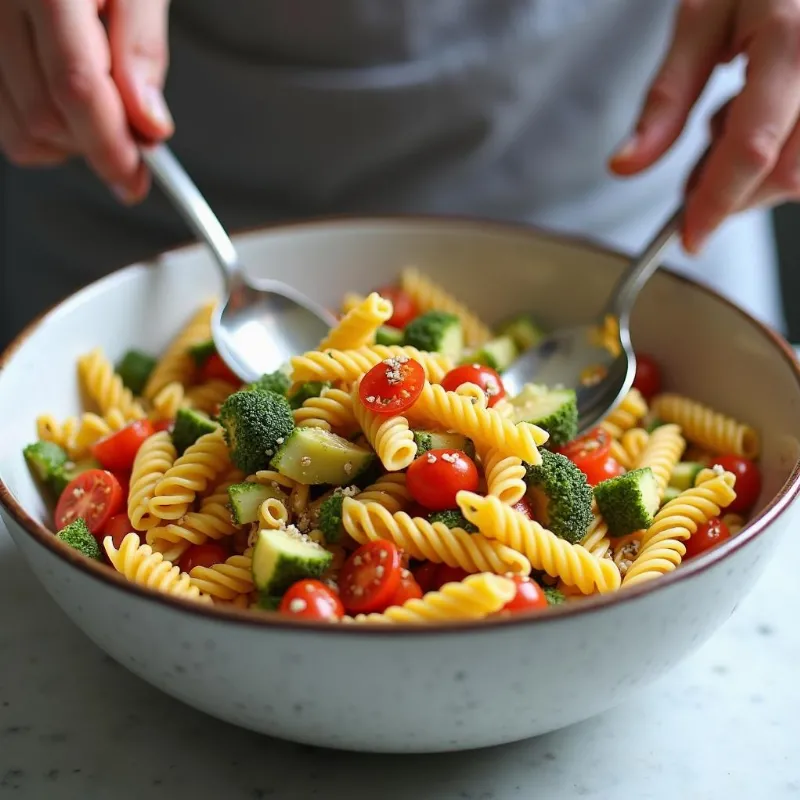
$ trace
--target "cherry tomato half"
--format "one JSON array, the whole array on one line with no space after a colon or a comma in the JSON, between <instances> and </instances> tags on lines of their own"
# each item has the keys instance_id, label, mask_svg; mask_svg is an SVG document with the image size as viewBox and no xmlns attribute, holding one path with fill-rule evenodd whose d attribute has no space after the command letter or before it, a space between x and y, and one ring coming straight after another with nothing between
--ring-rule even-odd
<instances>
[{"instance_id":1,"label":"cherry tomato half","mask_svg":"<svg viewBox=\"0 0 800 800\"><path fill-rule=\"evenodd\" d=\"M633 387L639 390L644 397L648 400L660 392L661 387L661 374L660 369L656 361L649 355L636 353L636 373L633 384Z\"/></svg>"},{"instance_id":2,"label":"cherry tomato half","mask_svg":"<svg viewBox=\"0 0 800 800\"><path fill-rule=\"evenodd\" d=\"M524 497L511 507L516 511L522 514L530 520L534 520L534 516L532 508L530 504L527 499Z\"/></svg>"},{"instance_id":3,"label":"cherry tomato half","mask_svg":"<svg viewBox=\"0 0 800 800\"><path fill-rule=\"evenodd\" d=\"M540 608L546 608L548 604L545 594L539 585L528 577L515 575L511 578L517 586L516 595L503 607L503 611L517 612L530 610Z\"/></svg>"},{"instance_id":4,"label":"cherry tomato half","mask_svg":"<svg viewBox=\"0 0 800 800\"><path fill-rule=\"evenodd\" d=\"M417 458L408 468L406 474L406 484L409 492L414 500L431 511L447 510L457 507L456 496L460 490L475 492L479 485L479 474L474 462L464 451L449 449L434 449Z\"/></svg>"},{"instance_id":5,"label":"cherry tomato half","mask_svg":"<svg viewBox=\"0 0 800 800\"><path fill-rule=\"evenodd\" d=\"M729 512L742 514L748 512L756 503L761 491L761 477L759 468L752 460L733 455L724 455L714 459L713 463L719 465L736 476L736 482L734 487L736 494L736 499L726 508Z\"/></svg>"},{"instance_id":6,"label":"cherry tomato half","mask_svg":"<svg viewBox=\"0 0 800 800\"><path fill-rule=\"evenodd\" d=\"M143 442L154 433L152 425L147 419L134 421L122 429L99 440L92 448L92 454L106 469L118 471L130 471L139 448Z\"/></svg>"},{"instance_id":7,"label":"cherry tomato half","mask_svg":"<svg viewBox=\"0 0 800 800\"><path fill-rule=\"evenodd\" d=\"M726 524L720 518L713 518L706 523L698 528L696 532L685 542L686 552L683 558L685 560L692 558L713 547L720 542L730 538L731 534Z\"/></svg>"},{"instance_id":8,"label":"cherry tomato half","mask_svg":"<svg viewBox=\"0 0 800 800\"><path fill-rule=\"evenodd\" d=\"M369 410L378 414L395 414L403 412L415 402L422 392L425 381L425 374L422 365L417 361L404 356L399 356L381 362L368 371L361 381L359 389L359 395L362 405Z\"/></svg>"},{"instance_id":9,"label":"cherry tomato half","mask_svg":"<svg viewBox=\"0 0 800 800\"><path fill-rule=\"evenodd\" d=\"M398 329L402 329L418 316L419 312L411 296L401 288L392 286L387 286L377 289L378 293L384 298L391 301L393 305L393 316L387 321L387 325Z\"/></svg>"},{"instance_id":10,"label":"cherry tomato half","mask_svg":"<svg viewBox=\"0 0 800 800\"><path fill-rule=\"evenodd\" d=\"M422 592L425 593L437 589L438 585L436 577L438 568L440 565L430 561L425 561L413 570L414 577Z\"/></svg>"},{"instance_id":11,"label":"cherry tomato half","mask_svg":"<svg viewBox=\"0 0 800 800\"><path fill-rule=\"evenodd\" d=\"M199 566L206 567L210 567L223 562L229 557L229 551L225 547L217 543L210 542L191 546L181 557L178 563L182 572L188 573L194 568Z\"/></svg>"},{"instance_id":12,"label":"cherry tomato half","mask_svg":"<svg viewBox=\"0 0 800 800\"><path fill-rule=\"evenodd\" d=\"M439 564L436 573L436 590L448 583L461 582L471 574L459 567L452 567L446 564Z\"/></svg>"},{"instance_id":13,"label":"cherry tomato half","mask_svg":"<svg viewBox=\"0 0 800 800\"><path fill-rule=\"evenodd\" d=\"M131 474L130 471L126 471L110 470L119 483L122 491L124 505L127 500L129 494L130 478Z\"/></svg>"},{"instance_id":14,"label":"cherry tomato half","mask_svg":"<svg viewBox=\"0 0 800 800\"><path fill-rule=\"evenodd\" d=\"M281 613L310 620L327 621L341 618L344 614L344 607L339 597L330 587L318 580L310 579L303 579L291 585L282 598L278 608Z\"/></svg>"},{"instance_id":15,"label":"cherry tomato half","mask_svg":"<svg viewBox=\"0 0 800 800\"><path fill-rule=\"evenodd\" d=\"M610 437L604 429L597 427L583 436L568 443L557 451L571 460L586 475L590 485L595 485L610 476L605 474L606 462L609 457L610 443Z\"/></svg>"},{"instance_id":16,"label":"cherry tomato half","mask_svg":"<svg viewBox=\"0 0 800 800\"><path fill-rule=\"evenodd\" d=\"M83 518L91 532L95 535L104 529L110 518L119 512L123 505L122 489L116 478L107 470L95 469L81 473L66 486L58 501L55 512L55 522L58 530L79 518Z\"/></svg>"},{"instance_id":17,"label":"cherry tomato half","mask_svg":"<svg viewBox=\"0 0 800 800\"><path fill-rule=\"evenodd\" d=\"M369 541L360 547L350 556L341 569L339 576L340 596L345 608L351 613L360 613L381 612L390 605L400 583L401 575L401 552L394 543L386 540Z\"/></svg>"},{"instance_id":18,"label":"cherry tomato half","mask_svg":"<svg viewBox=\"0 0 800 800\"><path fill-rule=\"evenodd\" d=\"M479 364L472 364L459 366L447 373L442 381L443 388L448 391L454 391L460 386L466 383L477 384L486 394L488 407L492 407L507 394L500 376L492 367Z\"/></svg>"},{"instance_id":19,"label":"cherry tomato half","mask_svg":"<svg viewBox=\"0 0 800 800\"><path fill-rule=\"evenodd\" d=\"M423 597L423 592L421 587L410 571L402 568L399 585L389 605L400 606L412 599L417 599Z\"/></svg>"},{"instance_id":20,"label":"cherry tomato half","mask_svg":"<svg viewBox=\"0 0 800 800\"><path fill-rule=\"evenodd\" d=\"M114 548L119 548L125 536L134 530L126 512L113 515L103 528L101 533L97 537L101 542L107 536L111 536Z\"/></svg>"},{"instance_id":21,"label":"cherry tomato half","mask_svg":"<svg viewBox=\"0 0 800 800\"><path fill-rule=\"evenodd\" d=\"M222 380L238 386L240 382L238 378L227 365L219 354L213 353L205 362L202 366L199 372L199 377L200 381L205 382L211 380Z\"/></svg>"},{"instance_id":22,"label":"cherry tomato half","mask_svg":"<svg viewBox=\"0 0 800 800\"><path fill-rule=\"evenodd\" d=\"M586 476L592 487L605 480L622 475L626 470L612 456L608 456L600 467L592 471L591 476Z\"/></svg>"},{"instance_id":23,"label":"cherry tomato half","mask_svg":"<svg viewBox=\"0 0 800 800\"><path fill-rule=\"evenodd\" d=\"M153 428L154 432L159 432L166 431L171 432L174 425L174 419L164 419L153 423Z\"/></svg>"}]
</instances>

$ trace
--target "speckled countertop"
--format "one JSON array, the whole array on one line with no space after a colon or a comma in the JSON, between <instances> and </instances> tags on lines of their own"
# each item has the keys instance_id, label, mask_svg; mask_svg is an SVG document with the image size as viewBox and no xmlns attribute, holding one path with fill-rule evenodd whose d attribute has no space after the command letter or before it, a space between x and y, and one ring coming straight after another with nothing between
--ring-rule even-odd
<instances>
[{"instance_id":1,"label":"speckled countertop","mask_svg":"<svg viewBox=\"0 0 800 800\"><path fill-rule=\"evenodd\" d=\"M800 628L798 624L800 536L787 534L777 555L752 593L711 641L670 674L644 690L629 705L569 729L530 741L477 752L419 757L346 754L290 744L249 733L207 717L163 695L117 665L80 633L36 583L0 523L0 797L30 800L172 800L185 797L233 800L340 798L356 800L500 800L508 798L614 798L649 799L747 797L800 798Z\"/></svg>"}]
</instances>

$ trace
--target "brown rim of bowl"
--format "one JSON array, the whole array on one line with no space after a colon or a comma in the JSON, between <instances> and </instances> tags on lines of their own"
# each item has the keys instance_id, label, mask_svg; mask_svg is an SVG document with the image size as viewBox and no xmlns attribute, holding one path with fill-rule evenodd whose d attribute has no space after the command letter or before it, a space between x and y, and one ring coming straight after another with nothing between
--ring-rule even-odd
<instances>
[{"instance_id":1,"label":"brown rim of bowl","mask_svg":"<svg viewBox=\"0 0 800 800\"><path fill-rule=\"evenodd\" d=\"M511 627L546 624L577 615L604 610L614 605L635 600L647 593L668 587L709 569L758 536L784 512L800 492L800 460L780 491L744 531L683 567L653 581L604 595L593 595L578 603L569 603L529 614L461 622L451 622L421 626L400 624L389 627L365 625L343 625L295 620L290 617L216 605L208 606L162 593L130 582L106 565L88 559L54 537L53 533L28 514L11 494L4 482L0 478L0 502L15 521L39 544L95 579L149 601L162 604L177 610L214 620L261 628L342 635L395 636L487 631ZM361 223L445 225L477 226L507 233L526 234L620 258L627 258L626 254L586 237L559 234L522 223L498 221L463 215L398 215L379 216L340 215L263 225L237 231L237 235L310 227L320 228ZM714 290L667 268L662 268L673 278L707 294L729 307L759 329L782 354L792 370L800 389L800 366L790 345L778 334ZM75 292L38 316L21 331L0 356L0 372L44 318L82 291L134 265L127 265ZM144 264L150 264L162 256L202 246L192 242L157 255Z\"/></svg>"}]
</instances>

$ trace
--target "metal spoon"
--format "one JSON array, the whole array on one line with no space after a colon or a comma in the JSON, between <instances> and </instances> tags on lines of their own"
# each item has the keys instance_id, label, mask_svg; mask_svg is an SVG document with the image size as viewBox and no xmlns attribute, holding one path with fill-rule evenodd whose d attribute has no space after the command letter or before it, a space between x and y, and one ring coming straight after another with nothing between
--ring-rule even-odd
<instances>
[{"instance_id":1,"label":"metal spoon","mask_svg":"<svg viewBox=\"0 0 800 800\"><path fill-rule=\"evenodd\" d=\"M212 322L212 334L218 352L231 369L245 382L253 381L265 373L276 370L297 354L314 349L335 323L333 315L291 287L275 280L256 280L246 276L232 241L194 183L166 145L142 145L141 154L161 188L196 235L208 245L222 275L227 299L217 306Z\"/></svg>"},{"instance_id":2,"label":"metal spoon","mask_svg":"<svg viewBox=\"0 0 800 800\"><path fill-rule=\"evenodd\" d=\"M683 210L682 206L662 227L637 259L631 264L618 281L598 321L588 324L556 331L530 350L522 354L503 374L504 385L511 395L519 393L526 382L533 382L551 387L559 385L576 388L579 414L579 432L583 433L597 424L616 407L631 387L635 376L636 362L630 338L630 314L640 290L659 266L659 257L680 231ZM602 329L608 318L619 323L617 354L598 341L596 333Z\"/></svg>"}]
</instances>

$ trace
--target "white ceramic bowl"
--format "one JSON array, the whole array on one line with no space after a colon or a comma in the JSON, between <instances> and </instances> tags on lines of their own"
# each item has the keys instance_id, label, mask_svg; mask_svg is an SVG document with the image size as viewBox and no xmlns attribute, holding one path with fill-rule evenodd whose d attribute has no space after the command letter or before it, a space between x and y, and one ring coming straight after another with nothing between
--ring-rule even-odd
<instances>
[{"instance_id":1,"label":"white ceramic bowl","mask_svg":"<svg viewBox=\"0 0 800 800\"><path fill-rule=\"evenodd\" d=\"M787 527L800 482L800 373L791 350L776 336L715 294L665 271L655 276L642 297L634 319L634 344L659 358L670 386L756 425L762 433L764 489L753 524L740 536L653 584L535 615L499 621L415 629L372 630L300 623L191 604L136 587L105 567L80 559L46 530L51 513L39 495L21 456L21 448L35 437L34 417L47 409L62 418L80 408L74 359L98 344L114 359L132 345L157 352L203 300L220 288L205 250L193 246L117 272L73 296L27 329L5 354L0 375L0 499L7 528L45 588L78 626L117 661L167 693L224 720L275 736L317 745L368 751L433 752L500 744L544 733L589 717L627 699L635 688L656 678L704 642L729 615L759 575L782 530ZM524 228L472 221L406 219L327 222L255 231L237 239L245 262L264 275L285 279L333 308L347 289L365 289L392 281L401 267L413 262L446 284L491 322L515 311L533 310L545 324L581 322L597 311L625 260L591 245L545 236Z\"/></svg>"}]
</instances>

